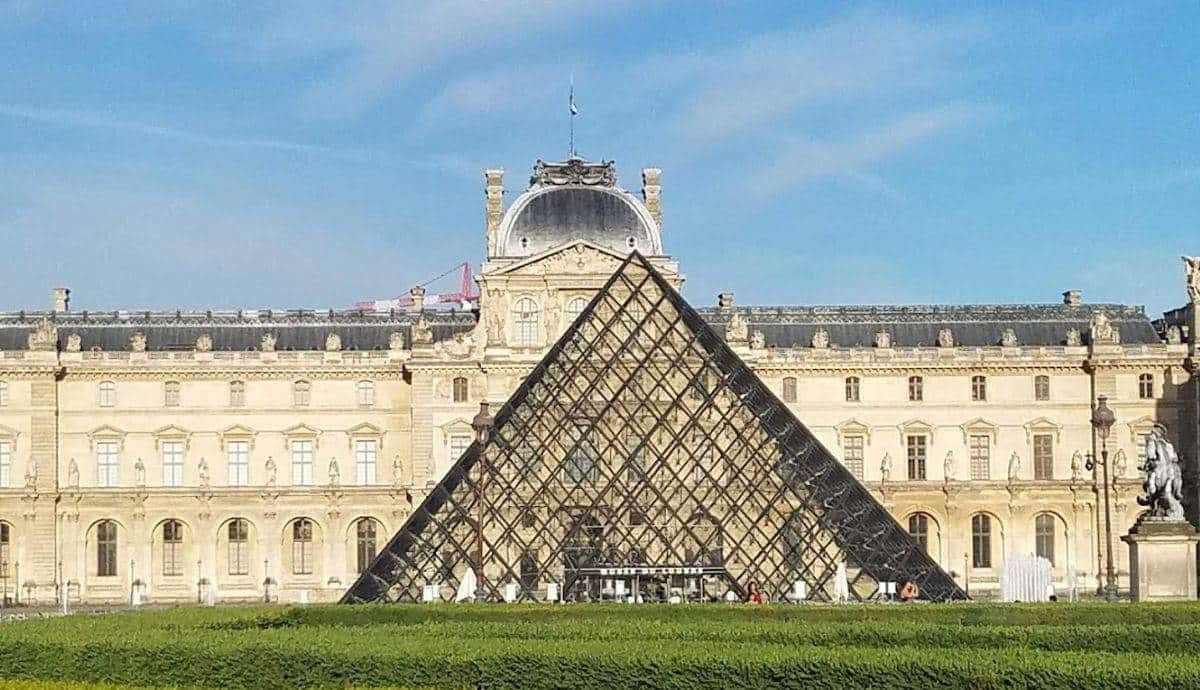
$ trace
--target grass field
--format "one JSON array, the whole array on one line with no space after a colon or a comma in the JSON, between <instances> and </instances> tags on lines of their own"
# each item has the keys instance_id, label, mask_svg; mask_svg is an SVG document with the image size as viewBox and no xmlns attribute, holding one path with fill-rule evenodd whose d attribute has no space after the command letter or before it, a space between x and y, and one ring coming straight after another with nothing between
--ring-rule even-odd
<instances>
[{"instance_id":1,"label":"grass field","mask_svg":"<svg viewBox=\"0 0 1200 690\"><path fill-rule=\"evenodd\" d=\"M1066 604L1032 605L793 606L711 606L531 605L186 609L79 616L0 624L0 690L81 687L70 683L107 683L106 687L507 687L511 688L710 687L1083 687L1200 687L1200 605Z\"/></svg>"}]
</instances>

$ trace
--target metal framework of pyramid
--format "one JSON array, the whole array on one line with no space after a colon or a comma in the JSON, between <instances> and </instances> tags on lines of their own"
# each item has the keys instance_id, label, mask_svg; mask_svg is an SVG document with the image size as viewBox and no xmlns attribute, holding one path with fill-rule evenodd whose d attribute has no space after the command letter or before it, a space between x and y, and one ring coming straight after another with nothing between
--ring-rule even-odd
<instances>
[{"instance_id":1,"label":"metal framework of pyramid","mask_svg":"<svg viewBox=\"0 0 1200 690\"><path fill-rule=\"evenodd\" d=\"M753 582L773 601L795 598L865 600L882 596L881 583L912 579L925 599L966 599L963 592L639 253L628 258L500 410L487 442L472 444L342 598L343 603L451 600L482 558L483 572L476 585L488 600L605 600L710 600L743 595Z\"/></svg>"}]
</instances>

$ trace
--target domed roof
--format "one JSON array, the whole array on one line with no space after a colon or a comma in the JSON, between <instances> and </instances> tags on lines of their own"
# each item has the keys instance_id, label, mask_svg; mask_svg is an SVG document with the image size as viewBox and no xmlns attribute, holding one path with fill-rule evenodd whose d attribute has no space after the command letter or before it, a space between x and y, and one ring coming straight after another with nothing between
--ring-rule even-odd
<instances>
[{"instance_id":1,"label":"domed roof","mask_svg":"<svg viewBox=\"0 0 1200 690\"><path fill-rule=\"evenodd\" d=\"M583 239L617 251L627 252L636 249L646 255L662 254L659 230L642 202L628 192L616 186L615 168L612 162L592 163L573 157L564 163L536 162L529 189L520 196L507 211L500 226L497 247L499 256L526 256L538 253L572 240Z\"/></svg>"}]
</instances>

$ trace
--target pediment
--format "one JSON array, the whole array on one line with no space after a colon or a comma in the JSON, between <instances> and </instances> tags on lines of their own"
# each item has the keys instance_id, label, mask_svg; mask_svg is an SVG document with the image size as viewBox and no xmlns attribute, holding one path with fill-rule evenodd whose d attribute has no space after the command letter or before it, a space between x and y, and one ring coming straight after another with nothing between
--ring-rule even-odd
<instances>
[{"instance_id":1,"label":"pediment","mask_svg":"<svg viewBox=\"0 0 1200 690\"><path fill-rule=\"evenodd\" d=\"M549 249L521 260L496 272L496 275L539 275L563 273L600 273L609 275L625 261L626 256L618 252L583 239L577 239Z\"/></svg>"},{"instance_id":2,"label":"pediment","mask_svg":"<svg viewBox=\"0 0 1200 690\"><path fill-rule=\"evenodd\" d=\"M381 428L373 424L364 422L349 428L346 433L352 436L378 436L382 435L383 431Z\"/></svg>"},{"instance_id":3,"label":"pediment","mask_svg":"<svg viewBox=\"0 0 1200 690\"><path fill-rule=\"evenodd\" d=\"M322 431L303 423L286 428L281 432L288 437L316 437L321 435Z\"/></svg>"},{"instance_id":4,"label":"pediment","mask_svg":"<svg viewBox=\"0 0 1200 690\"><path fill-rule=\"evenodd\" d=\"M1040 417L1024 424L1027 436L1027 442L1032 443L1033 434L1037 432L1053 432L1056 442L1061 440L1061 436L1062 426L1045 417Z\"/></svg>"},{"instance_id":5,"label":"pediment","mask_svg":"<svg viewBox=\"0 0 1200 690\"><path fill-rule=\"evenodd\" d=\"M123 439L127 432L113 426L105 424L91 430L86 434L92 439L109 439L116 438Z\"/></svg>"},{"instance_id":6,"label":"pediment","mask_svg":"<svg viewBox=\"0 0 1200 690\"><path fill-rule=\"evenodd\" d=\"M866 443L870 443L871 430L870 426L856 419L852 418L841 422L833 427L837 433L839 446L841 444L844 437L850 435L860 435L865 436Z\"/></svg>"},{"instance_id":7,"label":"pediment","mask_svg":"<svg viewBox=\"0 0 1200 690\"><path fill-rule=\"evenodd\" d=\"M1159 421L1149 414L1127 422L1129 428L1131 441L1136 444L1138 440L1138 435L1149 433L1157 422Z\"/></svg>"},{"instance_id":8,"label":"pediment","mask_svg":"<svg viewBox=\"0 0 1200 690\"><path fill-rule=\"evenodd\" d=\"M896 426L900 436L900 443L903 444L905 436L915 434L923 434L928 436L930 444L934 442L935 427L924 420L916 419L911 419Z\"/></svg>"},{"instance_id":9,"label":"pediment","mask_svg":"<svg viewBox=\"0 0 1200 690\"><path fill-rule=\"evenodd\" d=\"M19 431L10 427L0 424L0 440L8 441L10 442L15 441L20 434Z\"/></svg>"},{"instance_id":10,"label":"pediment","mask_svg":"<svg viewBox=\"0 0 1200 690\"><path fill-rule=\"evenodd\" d=\"M437 427L444 433L448 434L454 432L459 432L464 430L473 432L470 421L460 417L451 420Z\"/></svg>"},{"instance_id":11,"label":"pediment","mask_svg":"<svg viewBox=\"0 0 1200 690\"><path fill-rule=\"evenodd\" d=\"M190 436L192 432L176 425L167 425L152 432L154 436L162 438L166 437L175 438L185 438Z\"/></svg>"},{"instance_id":12,"label":"pediment","mask_svg":"<svg viewBox=\"0 0 1200 690\"><path fill-rule=\"evenodd\" d=\"M222 430L220 434L224 437L252 437L257 433L255 430L240 424L236 424Z\"/></svg>"},{"instance_id":13,"label":"pediment","mask_svg":"<svg viewBox=\"0 0 1200 690\"><path fill-rule=\"evenodd\" d=\"M994 423L980 417L966 422L960 425L962 431L964 445L968 442L969 436L974 435L986 434L990 437L993 445L997 440L999 426Z\"/></svg>"}]
</instances>

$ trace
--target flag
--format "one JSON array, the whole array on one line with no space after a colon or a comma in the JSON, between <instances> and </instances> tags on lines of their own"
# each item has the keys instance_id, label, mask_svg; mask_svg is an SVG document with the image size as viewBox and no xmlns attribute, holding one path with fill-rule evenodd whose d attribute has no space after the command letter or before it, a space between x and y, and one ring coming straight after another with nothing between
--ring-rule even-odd
<instances>
[{"instance_id":1,"label":"flag","mask_svg":"<svg viewBox=\"0 0 1200 690\"><path fill-rule=\"evenodd\" d=\"M569 103L569 109L571 115L578 115L579 111L574 101L573 94L573 87L570 94Z\"/></svg>"}]
</instances>

